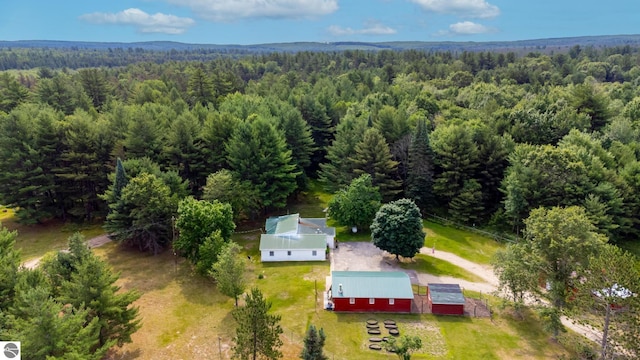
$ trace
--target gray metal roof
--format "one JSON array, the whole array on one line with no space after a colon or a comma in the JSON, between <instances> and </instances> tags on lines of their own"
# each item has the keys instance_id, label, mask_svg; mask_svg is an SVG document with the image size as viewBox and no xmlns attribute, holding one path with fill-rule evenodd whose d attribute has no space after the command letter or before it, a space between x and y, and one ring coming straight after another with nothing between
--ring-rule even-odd
<instances>
[{"instance_id":1,"label":"gray metal roof","mask_svg":"<svg viewBox=\"0 0 640 360\"><path fill-rule=\"evenodd\" d=\"M428 284L428 287L432 303L435 304L449 304L456 305L465 304L465 299L460 288L459 284Z\"/></svg>"},{"instance_id":2,"label":"gray metal roof","mask_svg":"<svg viewBox=\"0 0 640 360\"><path fill-rule=\"evenodd\" d=\"M259 250L304 250L308 249L313 250L322 249L326 249L326 235L299 235L295 234L291 235L282 235L262 234L261 237Z\"/></svg>"},{"instance_id":3,"label":"gray metal roof","mask_svg":"<svg viewBox=\"0 0 640 360\"><path fill-rule=\"evenodd\" d=\"M326 218L300 218L299 220L298 233L303 234L324 234L332 236L335 236L336 232L335 227L328 227L326 223Z\"/></svg>"},{"instance_id":4,"label":"gray metal roof","mask_svg":"<svg viewBox=\"0 0 640 360\"><path fill-rule=\"evenodd\" d=\"M405 299L413 299L413 292L409 277L405 272L360 271L332 271L332 296L335 298L382 298Z\"/></svg>"}]
</instances>

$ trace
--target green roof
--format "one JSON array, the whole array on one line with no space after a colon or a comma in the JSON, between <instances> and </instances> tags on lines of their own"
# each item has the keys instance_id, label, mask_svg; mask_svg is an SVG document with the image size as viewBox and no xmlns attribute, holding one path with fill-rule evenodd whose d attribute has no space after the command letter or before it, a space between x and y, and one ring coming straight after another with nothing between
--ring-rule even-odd
<instances>
[{"instance_id":1,"label":"green roof","mask_svg":"<svg viewBox=\"0 0 640 360\"><path fill-rule=\"evenodd\" d=\"M276 217L271 217L266 220L265 229L267 234L277 234L293 232L297 232L299 218L299 214L293 214L289 215L285 215Z\"/></svg>"},{"instance_id":2,"label":"green roof","mask_svg":"<svg viewBox=\"0 0 640 360\"><path fill-rule=\"evenodd\" d=\"M405 299L413 299L413 291L411 285L409 276L403 272L357 271L332 271L332 297L337 298L382 298Z\"/></svg>"},{"instance_id":3,"label":"green roof","mask_svg":"<svg viewBox=\"0 0 640 360\"><path fill-rule=\"evenodd\" d=\"M465 299L460 288L459 284L428 284L429 293L433 304L449 304L456 305L465 304Z\"/></svg>"},{"instance_id":4,"label":"green roof","mask_svg":"<svg viewBox=\"0 0 640 360\"><path fill-rule=\"evenodd\" d=\"M282 235L262 234L260 242L260 250L300 250L311 249L313 250L326 248L326 237L324 234L320 235Z\"/></svg>"}]
</instances>

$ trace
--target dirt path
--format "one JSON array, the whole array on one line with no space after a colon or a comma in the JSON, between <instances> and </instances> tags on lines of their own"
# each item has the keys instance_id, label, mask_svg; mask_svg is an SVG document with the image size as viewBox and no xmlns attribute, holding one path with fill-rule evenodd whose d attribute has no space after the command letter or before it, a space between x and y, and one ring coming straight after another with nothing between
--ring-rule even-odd
<instances>
[{"instance_id":1,"label":"dirt path","mask_svg":"<svg viewBox=\"0 0 640 360\"><path fill-rule=\"evenodd\" d=\"M105 235L101 235L90 239L85 242L89 248L99 247L107 243L113 241L106 234ZM39 258L32 259L23 263L22 266L28 269L32 269L37 267L42 257L37 257ZM67 250L62 250L65 251Z\"/></svg>"},{"instance_id":2,"label":"dirt path","mask_svg":"<svg viewBox=\"0 0 640 360\"><path fill-rule=\"evenodd\" d=\"M432 249L423 247L419 253L424 254L446 261L475 274L484 279L488 283L472 283L459 279L452 278L453 282L459 283L461 287L475 291L492 292L498 288L499 281L493 272L493 270L490 266L486 266L469 261L451 253L436 250L434 254ZM601 333L592 327L574 323L572 320L565 316L562 316L561 320L564 326L578 333L595 342L600 342L602 337Z\"/></svg>"}]
</instances>

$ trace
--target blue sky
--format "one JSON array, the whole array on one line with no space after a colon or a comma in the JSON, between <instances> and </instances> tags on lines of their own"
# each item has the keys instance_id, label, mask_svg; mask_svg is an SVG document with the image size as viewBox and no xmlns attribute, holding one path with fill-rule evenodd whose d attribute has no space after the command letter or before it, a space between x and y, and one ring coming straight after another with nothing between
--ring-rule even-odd
<instances>
[{"instance_id":1,"label":"blue sky","mask_svg":"<svg viewBox=\"0 0 640 360\"><path fill-rule=\"evenodd\" d=\"M640 0L612 0L606 1L584 0L392 0L108 0L0 0L0 40L58 40L124 42L167 40L189 43L230 44L253 44L275 42L313 41L320 42L353 41L496 41L595 35L640 34Z\"/></svg>"}]
</instances>

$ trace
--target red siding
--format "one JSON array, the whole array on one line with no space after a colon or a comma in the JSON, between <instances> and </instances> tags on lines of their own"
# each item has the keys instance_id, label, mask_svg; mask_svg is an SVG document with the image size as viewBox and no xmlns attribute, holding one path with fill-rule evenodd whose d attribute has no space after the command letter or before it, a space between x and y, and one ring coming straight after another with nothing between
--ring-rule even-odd
<instances>
[{"instance_id":1,"label":"red siding","mask_svg":"<svg viewBox=\"0 0 640 360\"><path fill-rule=\"evenodd\" d=\"M433 304L429 302L432 314L449 315L464 315L464 305L442 304Z\"/></svg>"},{"instance_id":2,"label":"red siding","mask_svg":"<svg viewBox=\"0 0 640 360\"><path fill-rule=\"evenodd\" d=\"M412 299L394 299L394 305L389 305L389 299L385 298L376 298L374 304L369 304L369 298L355 298L355 304L350 304L350 298L337 298L333 297L334 311L353 312L393 312L410 313L411 311Z\"/></svg>"}]
</instances>

